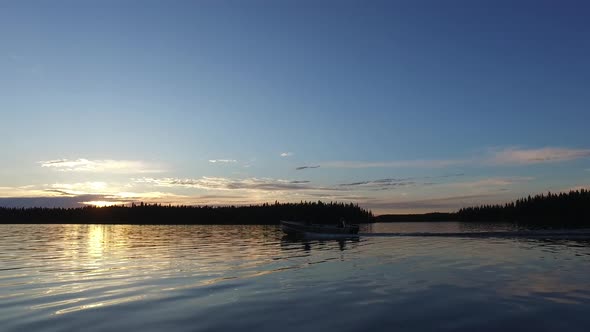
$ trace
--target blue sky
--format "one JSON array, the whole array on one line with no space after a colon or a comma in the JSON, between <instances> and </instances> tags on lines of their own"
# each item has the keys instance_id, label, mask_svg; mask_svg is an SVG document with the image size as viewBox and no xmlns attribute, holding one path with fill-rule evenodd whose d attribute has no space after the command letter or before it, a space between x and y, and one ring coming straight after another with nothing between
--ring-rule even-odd
<instances>
[{"instance_id":1,"label":"blue sky","mask_svg":"<svg viewBox=\"0 0 590 332\"><path fill-rule=\"evenodd\" d=\"M178 204L243 204L279 201L321 200L354 201L378 213L448 211L472 204L502 202L524 195L590 186L590 142L587 129L590 118L590 22L590 7L585 1L53 1L3 1L0 5L0 147L0 205L13 206L47 205L76 206L87 201L102 204L144 201Z\"/></svg>"}]
</instances>

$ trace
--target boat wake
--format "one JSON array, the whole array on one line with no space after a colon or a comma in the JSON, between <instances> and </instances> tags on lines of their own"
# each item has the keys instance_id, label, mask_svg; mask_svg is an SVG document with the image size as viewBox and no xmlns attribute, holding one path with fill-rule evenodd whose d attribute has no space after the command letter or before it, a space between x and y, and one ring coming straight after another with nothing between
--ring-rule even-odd
<instances>
[{"instance_id":1,"label":"boat wake","mask_svg":"<svg viewBox=\"0 0 590 332\"><path fill-rule=\"evenodd\" d=\"M364 237L451 237L474 238L520 238L543 239L590 239L590 229L582 229L578 230L541 230L519 231L502 231L480 232L422 232L400 233L360 233L357 235Z\"/></svg>"}]
</instances>

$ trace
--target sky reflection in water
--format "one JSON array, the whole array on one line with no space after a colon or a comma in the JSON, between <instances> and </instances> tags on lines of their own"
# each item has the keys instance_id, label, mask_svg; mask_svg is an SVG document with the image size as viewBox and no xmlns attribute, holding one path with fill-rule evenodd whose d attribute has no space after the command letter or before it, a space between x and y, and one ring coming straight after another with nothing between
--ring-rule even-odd
<instances>
[{"instance_id":1,"label":"sky reflection in water","mask_svg":"<svg viewBox=\"0 0 590 332\"><path fill-rule=\"evenodd\" d=\"M590 321L590 285L586 279L590 270L590 246L588 241L470 238L407 238L363 237L355 241L294 241L283 238L278 228L271 226L139 226L117 225L0 225L0 322L3 331L121 330L126 329L191 331L254 328L265 331L310 329L317 330L463 330L534 329L547 331L559 329L583 331ZM416 224L373 225L365 232L421 231ZM429 227L437 231L473 231L475 226L447 223ZM497 230L511 230L505 226L495 226ZM490 225L480 225L481 229L490 230Z\"/></svg>"}]
</instances>

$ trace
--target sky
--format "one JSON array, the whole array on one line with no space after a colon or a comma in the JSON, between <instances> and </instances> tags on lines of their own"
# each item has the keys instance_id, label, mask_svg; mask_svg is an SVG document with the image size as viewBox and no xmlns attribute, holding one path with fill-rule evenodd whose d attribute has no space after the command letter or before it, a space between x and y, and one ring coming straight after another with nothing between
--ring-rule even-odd
<instances>
[{"instance_id":1,"label":"sky","mask_svg":"<svg viewBox=\"0 0 590 332\"><path fill-rule=\"evenodd\" d=\"M506 202L526 195L590 187L590 4L585 1L153 1L9 1L0 1L0 206L63 206L126 204L133 202L194 205L238 205L271 202L327 201L354 202L378 214L453 211L465 206Z\"/></svg>"}]
</instances>

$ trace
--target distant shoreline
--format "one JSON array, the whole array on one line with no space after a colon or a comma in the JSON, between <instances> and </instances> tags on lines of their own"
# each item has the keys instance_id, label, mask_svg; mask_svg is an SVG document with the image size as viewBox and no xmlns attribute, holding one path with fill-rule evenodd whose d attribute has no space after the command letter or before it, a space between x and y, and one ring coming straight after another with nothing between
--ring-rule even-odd
<instances>
[{"instance_id":1,"label":"distant shoreline","mask_svg":"<svg viewBox=\"0 0 590 332\"><path fill-rule=\"evenodd\" d=\"M444 222L459 221L456 213L447 213L431 212L433 213L415 214L389 214L379 215L375 217L375 221L379 223L411 222Z\"/></svg>"},{"instance_id":2,"label":"distant shoreline","mask_svg":"<svg viewBox=\"0 0 590 332\"><path fill-rule=\"evenodd\" d=\"M128 206L95 207L89 206L77 208L0 208L0 223L75 224L126 224L149 225L189 225L193 224L214 225L278 225L281 220L291 220L310 221L316 223L336 223L342 218L351 223L369 223L374 222L374 215L369 211L351 203L327 203L319 202L280 203L245 206L177 206L139 203Z\"/></svg>"},{"instance_id":3,"label":"distant shoreline","mask_svg":"<svg viewBox=\"0 0 590 332\"><path fill-rule=\"evenodd\" d=\"M167 225L177 224L182 225L198 224L209 225L277 225L282 220L310 221L316 223L333 224L344 218L347 222L359 224L364 223L421 222L495 222L520 224L529 226L570 227L590 227L590 191L582 189L565 193L554 194L550 193L522 198L510 203L463 208L456 212L448 213L435 212L422 214L387 214L375 216L370 211L352 203L319 202L280 203L243 206L177 206L139 203L128 206L65 208L0 208L0 223L79 224L129 224L148 225L152 224Z\"/></svg>"},{"instance_id":4,"label":"distant shoreline","mask_svg":"<svg viewBox=\"0 0 590 332\"><path fill-rule=\"evenodd\" d=\"M550 192L543 194L517 199L516 201L503 204L487 205L463 208L456 212L452 213L400 214L381 215L376 217L376 222L437 222L444 221L512 223L518 225L552 227L590 227L590 191L583 189L567 192L555 194Z\"/></svg>"}]
</instances>

